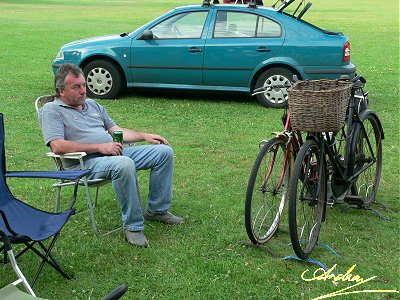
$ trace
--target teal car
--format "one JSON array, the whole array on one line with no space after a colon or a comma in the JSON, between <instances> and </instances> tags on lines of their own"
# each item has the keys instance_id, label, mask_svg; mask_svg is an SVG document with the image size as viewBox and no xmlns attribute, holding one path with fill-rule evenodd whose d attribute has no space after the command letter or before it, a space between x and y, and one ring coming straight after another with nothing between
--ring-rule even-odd
<instances>
[{"instance_id":1,"label":"teal car","mask_svg":"<svg viewBox=\"0 0 400 300\"><path fill-rule=\"evenodd\" d=\"M247 4L212 4L206 0L203 4L178 7L131 32L90 38L72 42L62 46L52 65L55 73L61 64L68 62L80 66L85 74L87 82L87 95L92 98L105 99L117 97L124 89L171 89L205 91L246 93L250 95L259 87L272 85L277 86L290 85L294 74L300 79L338 78L343 75L354 77L355 67L350 60L350 44L348 38L341 33L324 30L300 19L312 4L308 3L290 15L284 11L295 0L284 0L279 7L264 7L251 2ZM274 88L255 96L263 106L276 108L284 107L287 103L287 93L285 88Z\"/></svg>"}]
</instances>

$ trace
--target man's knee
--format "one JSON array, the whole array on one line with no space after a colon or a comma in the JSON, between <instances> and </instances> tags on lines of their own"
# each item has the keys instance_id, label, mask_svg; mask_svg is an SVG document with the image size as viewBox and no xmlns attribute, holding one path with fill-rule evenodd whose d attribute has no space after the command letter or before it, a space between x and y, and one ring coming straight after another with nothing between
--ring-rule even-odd
<instances>
[{"instance_id":1,"label":"man's knee","mask_svg":"<svg viewBox=\"0 0 400 300\"><path fill-rule=\"evenodd\" d=\"M174 155L173 149L169 146L165 145L160 145L156 147L156 148L160 156L161 157L168 161L173 161Z\"/></svg>"},{"instance_id":2,"label":"man's knee","mask_svg":"<svg viewBox=\"0 0 400 300\"><path fill-rule=\"evenodd\" d=\"M119 176L132 176L132 174L136 173L136 169L135 164L131 158L123 156L119 156L117 161L115 163L115 167L116 175Z\"/></svg>"}]
</instances>

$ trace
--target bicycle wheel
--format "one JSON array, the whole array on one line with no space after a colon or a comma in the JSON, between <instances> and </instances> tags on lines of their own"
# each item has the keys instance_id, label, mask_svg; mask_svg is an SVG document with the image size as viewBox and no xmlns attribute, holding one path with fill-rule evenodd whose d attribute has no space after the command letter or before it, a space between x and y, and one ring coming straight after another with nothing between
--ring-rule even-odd
<instances>
[{"instance_id":1,"label":"bicycle wheel","mask_svg":"<svg viewBox=\"0 0 400 300\"><path fill-rule=\"evenodd\" d=\"M286 200L289 177L289 161L285 166L285 160L286 142L279 138L274 138L266 143L261 149L252 169L247 188L245 207L245 223L247 233L251 241L255 244L262 244L266 242L271 238L278 228Z\"/></svg>"},{"instance_id":2,"label":"bicycle wheel","mask_svg":"<svg viewBox=\"0 0 400 300\"><path fill-rule=\"evenodd\" d=\"M379 122L374 114L368 113L361 124L356 127L352 144L352 158L353 174L370 165L370 166L357 177L351 189L353 195L356 195L362 198L364 206L370 205L375 201L381 175L382 167L382 155L381 132Z\"/></svg>"},{"instance_id":3,"label":"bicycle wheel","mask_svg":"<svg viewBox=\"0 0 400 300\"><path fill-rule=\"evenodd\" d=\"M301 147L296 159L289 185L289 229L292 246L297 256L305 260L309 256L318 240L321 223L323 219L326 194L326 165L319 146L314 140L308 140Z\"/></svg>"}]
</instances>

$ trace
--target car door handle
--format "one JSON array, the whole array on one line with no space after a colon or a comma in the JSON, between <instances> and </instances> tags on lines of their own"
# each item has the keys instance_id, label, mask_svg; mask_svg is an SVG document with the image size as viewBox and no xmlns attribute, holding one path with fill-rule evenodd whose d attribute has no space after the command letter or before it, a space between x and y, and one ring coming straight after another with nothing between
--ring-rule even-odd
<instances>
[{"instance_id":1,"label":"car door handle","mask_svg":"<svg viewBox=\"0 0 400 300\"><path fill-rule=\"evenodd\" d=\"M190 47L188 51L192 53L198 53L203 51L199 48L197 47Z\"/></svg>"},{"instance_id":2,"label":"car door handle","mask_svg":"<svg viewBox=\"0 0 400 300\"><path fill-rule=\"evenodd\" d=\"M257 51L260 52L269 52L272 50L265 47L262 46L262 47L257 48Z\"/></svg>"}]
</instances>

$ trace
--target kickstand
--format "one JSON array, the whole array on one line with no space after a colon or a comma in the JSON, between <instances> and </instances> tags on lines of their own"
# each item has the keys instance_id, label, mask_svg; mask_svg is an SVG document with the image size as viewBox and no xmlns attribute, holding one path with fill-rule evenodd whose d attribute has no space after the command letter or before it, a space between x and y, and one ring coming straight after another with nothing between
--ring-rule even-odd
<instances>
[{"instance_id":1,"label":"kickstand","mask_svg":"<svg viewBox=\"0 0 400 300\"><path fill-rule=\"evenodd\" d=\"M263 250L267 252L273 256L275 258L279 259L279 257L270 247L265 244L255 244L251 242L246 240L243 240L239 242L242 244L252 246Z\"/></svg>"},{"instance_id":2,"label":"kickstand","mask_svg":"<svg viewBox=\"0 0 400 300\"><path fill-rule=\"evenodd\" d=\"M295 255L291 255L283 258L284 260L293 259L300 261L304 261L305 262L319 265L320 267L326 271L329 269L322 263L318 260L308 258L306 259L299 258L299 257ZM335 250L325 243L323 243L317 242L316 245L321 246L327 249L335 255L341 257ZM287 244L290 246L291 244L292 243Z\"/></svg>"},{"instance_id":3,"label":"kickstand","mask_svg":"<svg viewBox=\"0 0 400 300\"><path fill-rule=\"evenodd\" d=\"M319 266L326 271L329 269L322 263L318 260L310 259L309 258L305 259L299 258L299 257L295 255L291 255L283 258L285 261L290 259L294 259L299 261L303 261L307 263L310 263L315 264Z\"/></svg>"},{"instance_id":4,"label":"kickstand","mask_svg":"<svg viewBox=\"0 0 400 300\"><path fill-rule=\"evenodd\" d=\"M348 209L352 209L350 208L357 209L363 209L371 211L380 217L381 219L389 221L392 219L390 218L385 216L377 210L368 206L367 206L349 205L343 209L342 212ZM376 204L382 206L386 211L386 206L382 203L376 202L372 204Z\"/></svg>"}]
</instances>

